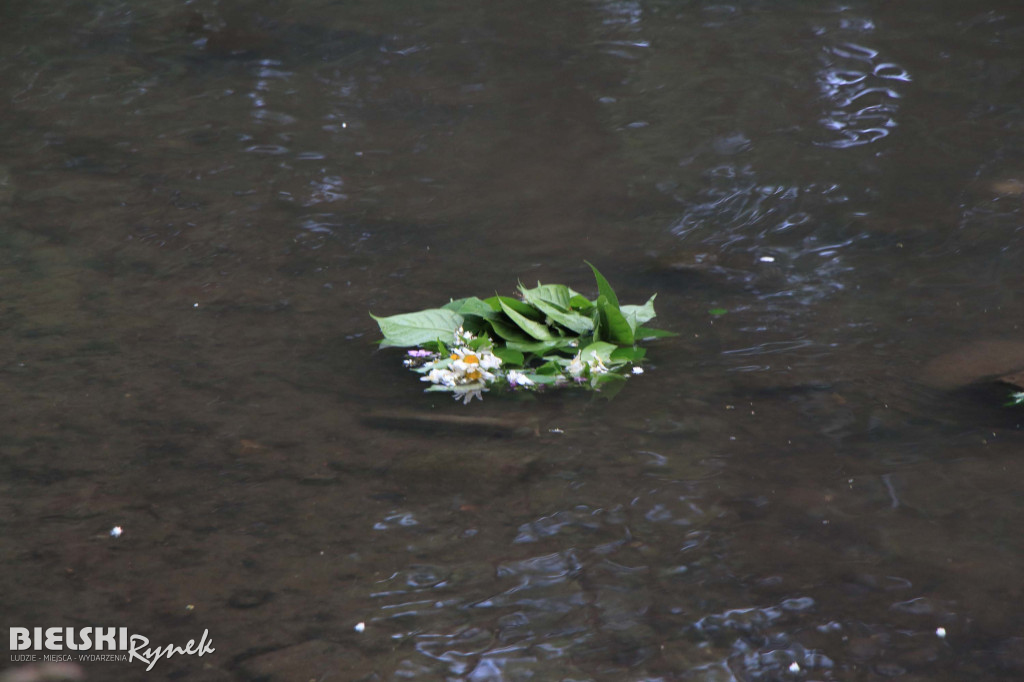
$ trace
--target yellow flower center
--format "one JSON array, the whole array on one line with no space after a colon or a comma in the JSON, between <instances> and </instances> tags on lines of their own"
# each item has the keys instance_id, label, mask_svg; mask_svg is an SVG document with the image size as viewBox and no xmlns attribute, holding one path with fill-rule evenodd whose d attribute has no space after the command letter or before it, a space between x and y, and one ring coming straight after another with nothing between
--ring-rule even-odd
<instances>
[{"instance_id":1,"label":"yellow flower center","mask_svg":"<svg viewBox=\"0 0 1024 682\"><path fill-rule=\"evenodd\" d=\"M475 369L467 372L466 377L471 380L475 381L481 378L481 372Z\"/></svg>"},{"instance_id":2,"label":"yellow flower center","mask_svg":"<svg viewBox=\"0 0 1024 682\"><path fill-rule=\"evenodd\" d=\"M463 359L464 362L468 364L479 364L479 360L476 355L471 354L467 354Z\"/></svg>"}]
</instances>

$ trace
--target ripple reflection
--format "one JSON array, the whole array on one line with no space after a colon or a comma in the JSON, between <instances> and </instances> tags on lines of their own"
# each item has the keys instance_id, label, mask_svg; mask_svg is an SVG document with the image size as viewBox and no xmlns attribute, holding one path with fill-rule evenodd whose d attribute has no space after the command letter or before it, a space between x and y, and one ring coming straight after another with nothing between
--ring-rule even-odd
<instances>
[{"instance_id":1,"label":"ripple reflection","mask_svg":"<svg viewBox=\"0 0 1024 682\"><path fill-rule=\"evenodd\" d=\"M819 143L825 146L840 149L870 144L888 136L897 125L898 105L895 101L903 97L898 85L912 81L909 71L897 64L881 60L878 50L854 43L844 43L823 48L822 59L825 66L818 73L818 88L830 107L820 122L825 129L836 133L837 137Z\"/></svg>"}]
</instances>

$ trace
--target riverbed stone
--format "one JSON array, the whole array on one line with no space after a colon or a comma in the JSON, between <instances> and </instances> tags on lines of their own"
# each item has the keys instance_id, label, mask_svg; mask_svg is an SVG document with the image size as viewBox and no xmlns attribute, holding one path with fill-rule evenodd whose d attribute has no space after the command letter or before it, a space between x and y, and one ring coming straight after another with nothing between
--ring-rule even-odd
<instances>
[{"instance_id":1,"label":"riverbed stone","mask_svg":"<svg viewBox=\"0 0 1024 682\"><path fill-rule=\"evenodd\" d=\"M1024 367L1024 342L1000 340L989 340L977 342L949 353L937 357L926 364L922 376L923 381L934 388L950 390L984 380L993 380L1001 376L1012 375L1017 376Z\"/></svg>"},{"instance_id":2,"label":"riverbed stone","mask_svg":"<svg viewBox=\"0 0 1024 682\"><path fill-rule=\"evenodd\" d=\"M336 642L314 639L303 643L269 652L243 662L240 667L249 678L263 680L267 682L303 682L315 680L348 680L373 679L373 670L369 661L358 650Z\"/></svg>"}]
</instances>

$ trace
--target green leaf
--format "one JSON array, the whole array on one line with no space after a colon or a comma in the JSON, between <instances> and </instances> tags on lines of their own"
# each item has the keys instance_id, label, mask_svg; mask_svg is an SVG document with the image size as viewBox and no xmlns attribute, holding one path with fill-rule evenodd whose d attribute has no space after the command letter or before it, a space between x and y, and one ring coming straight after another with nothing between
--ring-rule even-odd
<instances>
[{"instance_id":1,"label":"green leaf","mask_svg":"<svg viewBox=\"0 0 1024 682\"><path fill-rule=\"evenodd\" d=\"M574 294L570 299L570 309L578 310L584 313L588 313L593 310L595 305L594 302L579 294Z\"/></svg>"},{"instance_id":2,"label":"green leaf","mask_svg":"<svg viewBox=\"0 0 1024 682\"><path fill-rule=\"evenodd\" d=\"M555 385L559 380L560 375L552 375L533 373L524 373L524 376L539 385Z\"/></svg>"},{"instance_id":3,"label":"green leaf","mask_svg":"<svg viewBox=\"0 0 1024 682\"><path fill-rule=\"evenodd\" d=\"M634 347L632 348L619 347L611 353L611 358L612 362L618 362L637 363L645 357L647 349Z\"/></svg>"},{"instance_id":4,"label":"green leaf","mask_svg":"<svg viewBox=\"0 0 1024 682\"><path fill-rule=\"evenodd\" d=\"M574 312L566 312L545 301L538 300L533 303L538 309L546 314L550 319L577 334L588 335L593 331L593 321L589 318Z\"/></svg>"},{"instance_id":5,"label":"green leaf","mask_svg":"<svg viewBox=\"0 0 1024 682\"><path fill-rule=\"evenodd\" d=\"M516 325L530 336L539 341L550 341L556 338L544 324L530 320L507 303L505 297L499 297L499 302L504 312Z\"/></svg>"},{"instance_id":6,"label":"green leaf","mask_svg":"<svg viewBox=\"0 0 1024 682\"><path fill-rule=\"evenodd\" d=\"M549 360L534 371L538 374L547 375L560 375L562 371L561 369L563 358L557 358L557 360ZM566 363L569 360L564 359Z\"/></svg>"},{"instance_id":7,"label":"green leaf","mask_svg":"<svg viewBox=\"0 0 1024 682\"><path fill-rule=\"evenodd\" d=\"M447 369L451 364L453 362L450 357L444 357L435 361L428 367L425 365L418 367L413 370L418 373L425 374L434 369Z\"/></svg>"},{"instance_id":8,"label":"green leaf","mask_svg":"<svg viewBox=\"0 0 1024 682\"><path fill-rule=\"evenodd\" d=\"M591 344L582 349L580 354L582 362L586 363L596 357L600 359L605 364L611 363L611 354L619 347L613 344L599 341Z\"/></svg>"},{"instance_id":9,"label":"green leaf","mask_svg":"<svg viewBox=\"0 0 1024 682\"><path fill-rule=\"evenodd\" d=\"M442 309L451 310L463 316L470 315L474 315L489 319L497 316L498 312L487 303L475 296L451 301L443 306Z\"/></svg>"},{"instance_id":10,"label":"green leaf","mask_svg":"<svg viewBox=\"0 0 1024 682\"><path fill-rule=\"evenodd\" d=\"M495 296L484 300L484 301L496 311L503 311L505 306L510 307L520 314L535 321L543 321L544 315L533 307L524 302L514 298L502 296Z\"/></svg>"},{"instance_id":11,"label":"green leaf","mask_svg":"<svg viewBox=\"0 0 1024 682\"><path fill-rule=\"evenodd\" d=\"M533 343L531 339L520 331L519 328L501 319L487 320L497 336L508 342Z\"/></svg>"},{"instance_id":12,"label":"green leaf","mask_svg":"<svg viewBox=\"0 0 1024 682\"><path fill-rule=\"evenodd\" d=\"M589 334L593 328L593 323L590 319L570 310L570 302L574 296L580 295L565 285L543 285L538 283L537 287L528 290L520 283L519 288L526 302L555 322L578 334Z\"/></svg>"},{"instance_id":13,"label":"green leaf","mask_svg":"<svg viewBox=\"0 0 1024 682\"><path fill-rule=\"evenodd\" d=\"M536 305L536 301L542 301L553 304L563 309L568 309L571 296L570 289L564 285L543 285L538 283L537 287L528 290L521 282L518 287L525 300L532 305Z\"/></svg>"},{"instance_id":14,"label":"green leaf","mask_svg":"<svg viewBox=\"0 0 1024 682\"><path fill-rule=\"evenodd\" d=\"M680 335L678 333L644 326L638 328L635 335L638 339L661 338L675 337Z\"/></svg>"},{"instance_id":15,"label":"green leaf","mask_svg":"<svg viewBox=\"0 0 1024 682\"><path fill-rule=\"evenodd\" d=\"M616 304L612 304L603 294L597 299L597 307L600 315L602 338L624 346L632 346L636 340L633 329Z\"/></svg>"},{"instance_id":16,"label":"green leaf","mask_svg":"<svg viewBox=\"0 0 1024 682\"><path fill-rule=\"evenodd\" d=\"M420 344L421 348L438 354L443 357L448 355L449 352L446 344L439 340L428 342Z\"/></svg>"},{"instance_id":17,"label":"green leaf","mask_svg":"<svg viewBox=\"0 0 1024 682\"><path fill-rule=\"evenodd\" d=\"M452 339L455 332L462 324L464 319L461 315L451 310L441 308L385 317L370 316L377 321L384 338L380 345L387 347L410 347L441 339L448 341Z\"/></svg>"},{"instance_id":18,"label":"green leaf","mask_svg":"<svg viewBox=\"0 0 1024 682\"><path fill-rule=\"evenodd\" d=\"M641 325L645 324L656 317L653 303L657 294L654 294L643 306L629 305L620 306L620 310L630 324L631 329L635 332Z\"/></svg>"},{"instance_id":19,"label":"green leaf","mask_svg":"<svg viewBox=\"0 0 1024 682\"><path fill-rule=\"evenodd\" d=\"M491 327L488 320L474 315L467 315L464 320L462 325L464 330L476 336L485 338L491 336Z\"/></svg>"},{"instance_id":20,"label":"green leaf","mask_svg":"<svg viewBox=\"0 0 1024 682\"><path fill-rule=\"evenodd\" d=\"M708 313L714 316L718 316L725 315L729 311L724 308L714 308L708 310Z\"/></svg>"},{"instance_id":21,"label":"green leaf","mask_svg":"<svg viewBox=\"0 0 1024 682\"><path fill-rule=\"evenodd\" d=\"M512 365L518 367L523 367L525 358L522 352L506 347L495 346L492 350L493 354L502 360L503 365Z\"/></svg>"},{"instance_id":22,"label":"green leaf","mask_svg":"<svg viewBox=\"0 0 1024 682\"><path fill-rule=\"evenodd\" d=\"M478 351L483 347L491 346L491 341L488 337L484 336L480 336L466 343L467 347L474 351Z\"/></svg>"},{"instance_id":23,"label":"green leaf","mask_svg":"<svg viewBox=\"0 0 1024 682\"><path fill-rule=\"evenodd\" d=\"M585 261L588 266L590 266L594 274L598 287L599 294L604 297L613 305L617 308L619 307L619 303L616 294L609 283L593 264L587 261Z\"/></svg>"},{"instance_id":24,"label":"green leaf","mask_svg":"<svg viewBox=\"0 0 1024 682\"><path fill-rule=\"evenodd\" d=\"M524 353L532 353L536 355L545 355L553 351L569 349L573 340L568 338L557 338L550 341L540 341L524 343L512 341L508 341L506 345L509 348L520 351Z\"/></svg>"}]
</instances>

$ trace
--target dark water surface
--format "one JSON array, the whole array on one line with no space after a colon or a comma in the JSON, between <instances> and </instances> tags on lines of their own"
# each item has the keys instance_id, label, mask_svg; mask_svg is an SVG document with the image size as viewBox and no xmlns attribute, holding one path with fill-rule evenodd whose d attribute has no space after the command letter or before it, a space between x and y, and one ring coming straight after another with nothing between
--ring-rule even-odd
<instances>
[{"instance_id":1,"label":"dark water surface","mask_svg":"<svg viewBox=\"0 0 1024 682\"><path fill-rule=\"evenodd\" d=\"M1018 2L532 2L217 2L20 0L0 6L0 256L2 376L0 612L8 626L124 626L159 645L188 642L208 630L217 652L162 661L148 674L140 663L81 663L88 680L742 680L1024 680L1024 437L1000 387L961 385L1024 365L1017 341L1024 301L1024 7ZM395 352L375 350L376 327L366 313L395 314L541 280L593 291L584 259L595 262L631 303L658 291L659 324L682 335L652 345L646 372L609 403L572 393L460 405L422 392ZM432 421L439 414L492 418L464 426ZM1008 342L975 363L978 342ZM966 348L960 361L928 365L936 356Z\"/></svg>"}]
</instances>

